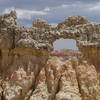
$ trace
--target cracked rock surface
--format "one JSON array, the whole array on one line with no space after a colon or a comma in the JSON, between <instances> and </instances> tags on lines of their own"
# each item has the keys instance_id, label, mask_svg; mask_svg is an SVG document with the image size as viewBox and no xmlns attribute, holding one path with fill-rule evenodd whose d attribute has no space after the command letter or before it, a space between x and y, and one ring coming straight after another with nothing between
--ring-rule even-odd
<instances>
[{"instance_id":1,"label":"cracked rock surface","mask_svg":"<svg viewBox=\"0 0 100 100\"><path fill-rule=\"evenodd\" d=\"M49 24L45 21L41 19L39 19L33 20L32 26L28 27L25 27L18 24L17 19L16 12L12 10L9 14L5 14L0 16L0 100L100 100L100 23L87 21L87 19L81 16L73 16L69 17L63 21L61 22L55 27ZM58 38L75 39L77 43L77 44L82 56L77 58L78 57L72 57L66 60L62 60L60 57L52 56L51 58L50 53L52 52L53 48L53 43L56 39L60 39Z\"/></svg>"}]
</instances>

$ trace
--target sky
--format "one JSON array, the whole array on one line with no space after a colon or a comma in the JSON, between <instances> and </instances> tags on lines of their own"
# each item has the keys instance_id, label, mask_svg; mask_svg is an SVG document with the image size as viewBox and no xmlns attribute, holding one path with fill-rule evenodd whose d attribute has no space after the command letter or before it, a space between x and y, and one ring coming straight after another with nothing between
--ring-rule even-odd
<instances>
[{"instance_id":1,"label":"sky","mask_svg":"<svg viewBox=\"0 0 100 100\"><path fill-rule=\"evenodd\" d=\"M88 20L93 21L100 22L100 0L0 0L0 14L7 13L11 11L12 10L16 10L18 19L20 24L22 25L29 26L31 25L33 20L36 18L42 18L50 23L55 25L69 16L73 16L78 15L85 16ZM54 45L55 49L61 49L66 48L73 49L77 49L76 44L77 43L73 40L69 40L61 39L54 42Z\"/></svg>"}]
</instances>

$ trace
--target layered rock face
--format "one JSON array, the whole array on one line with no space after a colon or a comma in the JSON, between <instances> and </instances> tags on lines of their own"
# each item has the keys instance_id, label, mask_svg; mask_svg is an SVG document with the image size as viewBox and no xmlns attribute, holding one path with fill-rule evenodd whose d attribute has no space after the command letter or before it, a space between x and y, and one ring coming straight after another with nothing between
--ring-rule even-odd
<instances>
[{"instance_id":1,"label":"layered rock face","mask_svg":"<svg viewBox=\"0 0 100 100\"><path fill-rule=\"evenodd\" d=\"M57 27L54 27L50 25L45 21L40 19L37 19L33 21L33 25L30 27L26 27L18 25L16 13L17 12L13 11L8 14L1 15L0 18L0 100L100 100L100 74L99 76L100 70L100 54L99 56L100 50L100 25L99 23L91 22L87 21L84 17L78 16L73 16L66 19L60 23L59 23ZM65 38L74 39L77 41L77 45L79 49L82 53L82 58L71 58L68 60L64 60L63 62L60 58L54 57L50 57L50 54L53 49L53 43L56 39L60 39L58 38Z\"/></svg>"}]
</instances>

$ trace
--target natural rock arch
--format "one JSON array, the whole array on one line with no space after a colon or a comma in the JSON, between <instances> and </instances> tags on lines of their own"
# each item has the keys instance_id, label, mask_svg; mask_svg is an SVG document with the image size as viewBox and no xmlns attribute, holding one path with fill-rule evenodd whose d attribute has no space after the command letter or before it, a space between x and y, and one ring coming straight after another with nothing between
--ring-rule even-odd
<instances>
[{"instance_id":1,"label":"natural rock arch","mask_svg":"<svg viewBox=\"0 0 100 100\"><path fill-rule=\"evenodd\" d=\"M83 53L84 57L88 58L99 70L98 65L100 61L100 54L99 56L100 50L100 23L92 22L91 22L87 20L83 17L79 16L75 16L69 17L63 21L58 24L57 27L54 27L49 24L45 21L40 19L37 19L33 21L33 25L30 27L19 26L17 19L16 13L15 11L11 11L9 14L1 15L0 18L0 48L2 52L3 53L16 55L17 54L21 55L30 54L40 55L44 55L48 56L48 53L53 50L53 42L57 39L63 38L70 39L75 39L77 43L77 45L80 51ZM97 61L94 61L95 57L97 57L99 58L95 60Z\"/></svg>"},{"instance_id":2,"label":"natural rock arch","mask_svg":"<svg viewBox=\"0 0 100 100\"><path fill-rule=\"evenodd\" d=\"M91 65L94 64L100 73L100 68L98 67L100 64L100 25L99 23L91 22L87 21L84 17L79 16L75 16L69 17L57 25L57 27L53 27L43 20L39 19L34 20L33 22L33 26L29 27L24 27L19 25L17 21L16 13L17 12L13 11L11 13L2 15L0 17L0 54L1 52L0 58L1 56L0 63L0 100L39 100L37 99L46 100L60 100L64 99L79 100L94 100L95 98L99 100L100 96L99 97L100 93L99 85L100 85L97 72L95 71L95 67ZM56 57L48 60L49 54L53 49L53 42L57 39L61 39L59 38L74 39L77 41L77 45L79 49L83 54L86 59L88 59L92 64L90 64L85 60L81 59L74 58L69 60L65 62L59 61L61 60ZM60 89L58 84L61 84ZM60 83L59 82L60 79Z\"/></svg>"}]
</instances>

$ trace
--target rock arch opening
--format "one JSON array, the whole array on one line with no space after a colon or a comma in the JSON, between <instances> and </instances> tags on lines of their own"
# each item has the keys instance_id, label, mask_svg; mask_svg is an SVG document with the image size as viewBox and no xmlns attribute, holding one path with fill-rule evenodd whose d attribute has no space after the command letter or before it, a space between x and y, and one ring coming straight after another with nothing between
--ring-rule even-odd
<instances>
[{"instance_id":1,"label":"rock arch opening","mask_svg":"<svg viewBox=\"0 0 100 100\"><path fill-rule=\"evenodd\" d=\"M80 51L78 50L77 44L76 44L76 40L73 39L64 39L64 38L60 38L60 39L58 39L53 43L54 51L51 52L51 56L57 56L57 57L60 57L62 60L68 60L69 58L72 58L72 57L80 57L81 55ZM63 59L62 59L63 58Z\"/></svg>"},{"instance_id":2,"label":"rock arch opening","mask_svg":"<svg viewBox=\"0 0 100 100\"><path fill-rule=\"evenodd\" d=\"M58 40L54 41L53 45L55 51L56 50L67 49L74 50L78 50L77 43L76 45L76 40L72 39L68 39L60 38L61 39L56 39Z\"/></svg>"}]
</instances>

